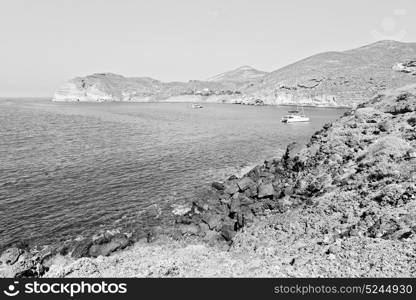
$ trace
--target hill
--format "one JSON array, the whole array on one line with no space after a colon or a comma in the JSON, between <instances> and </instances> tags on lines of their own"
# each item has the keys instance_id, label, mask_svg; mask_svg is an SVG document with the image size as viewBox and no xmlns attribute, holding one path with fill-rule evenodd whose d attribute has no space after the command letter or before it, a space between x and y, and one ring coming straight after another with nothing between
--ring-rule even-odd
<instances>
[{"instance_id":1,"label":"hill","mask_svg":"<svg viewBox=\"0 0 416 300\"><path fill-rule=\"evenodd\" d=\"M405 43L393 41L381 41L360 48L339 52L328 52L317 54L272 72L264 77L259 83L249 88L246 93L262 99L269 104L283 104L287 103L296 104L334 106L354 106L382 90L397 87L414 82L416 78L402 72L398 72L393 68L396 64L416 58L416 43Z\"/></svg>"},{"instance_id":2,"label":"hill","mask_svg":"<svg viewBox=\"0 0 416 300\"><path fill-rule=\"evenodd\" d=\"M249 66L243 66L236 69L219 74L209 78L207 81L224 82L249 82L254 81L263 77L269 73L262 71L260 71Z\"/></svg>"},{"instance_id":3,"label":"hill","mask_svg":"<svg viewBox=\"0 0 416 300\"><path fill-rule=\"evenodd\" d=\"M110 73L100 73L71 79L57 90L53 99L57 101L176 101L219 102L252 104L256 103L275 104L292 104L319 106L354 106L368 98L386 89L393 88L409 84L415 81L414 62L416 58L416 43L405 43L393 41L381 41L360 48L339 52L327 52L314 55L270 73L260 71L248 66L244 66L212 77L205 81L192 80L187 82L164 82L146 77L130 78Z\"/></svg>"},{"instance_id":4,"label":"hill","mask_svg":"<svg viewBox=\"0 0 416 300\"><path fill-rule=\"evenodd\" d=\"M60 87L55 93L53 99L55 101L95 101L99 102L108 101L134 101L138 102L157 101L163 101L169 99L175 102L175 97L179 97L178 101L183 100L196 101L216 96L216 102L222 102L219 99L241 94L239 83L229 82L207 82L194 80L187 82L162 82L158 80L146 77L125 77L121 75L110 73L97 73L83 77L77 77L70 80Z\"/></svg>"}]
</instances>

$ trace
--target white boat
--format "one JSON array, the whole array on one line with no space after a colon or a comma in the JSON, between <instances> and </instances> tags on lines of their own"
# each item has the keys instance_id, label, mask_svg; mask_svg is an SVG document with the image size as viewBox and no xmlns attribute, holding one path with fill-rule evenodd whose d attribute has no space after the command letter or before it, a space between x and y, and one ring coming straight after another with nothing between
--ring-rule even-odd
<instances>
[{"instance_id":1,"label":"white boat","mask_svg":"<svg viewBox=\"0 0 416 300\"><path fill-rule=\"evenodd\" d=\"M283 117L281 121L287 123L302 122L306 122L310 121L310 118L306 116L302 106L302 110L301 112L298 110L290 110L287 115Z\"/></svg>"},{"instance_id":2,"label":"white boat","mask_svg":"<svg viewBox=\"0 0 416 300\"><path fill-rule=\"evenodd\" d=\"M197 103L193 103L195 104L192 104L192 108L196 109L203 108L203 106Z\"/></svg>"}]
</instances>

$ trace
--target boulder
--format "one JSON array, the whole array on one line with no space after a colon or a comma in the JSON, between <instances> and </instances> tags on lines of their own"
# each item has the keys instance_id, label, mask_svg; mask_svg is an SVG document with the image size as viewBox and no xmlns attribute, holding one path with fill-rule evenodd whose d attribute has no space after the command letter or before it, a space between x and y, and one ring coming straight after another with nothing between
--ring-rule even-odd
<instances>
[{"instance_id":1,"label":"boulder","mask_svg":"<svg viewBox=\"0 0 416 300\"><path fill-rule=\"evenodd\" d=\"M46 263L49 260L53 257L53 255L57 253L57 249L52 247L46 247L46 248L40 251L33 255L33 260L42 264Z\"/></svg>"},{"instance_id":2,"label":"boulder","mask_svg":"<svg viewBox=\"0 0 416 300\"><path fill-rule=\"evenodd\" d=\"M172 206L173 208L172 213L176 216L183 216L189 213L192 209L192 205L191 205L188 203L184 204L173 204Z\"/></svg>"},{"instance_id":3,"label":"boulder","mask_svg":"<svg viewBox=\"0 0 416 300\"><path fill-rule=\"evenodd\" d=\"M259 179L261 171L261 166L257 166L255 167L247 173L247 177L251 178L252 180L257 181Z\"/></svg>"},{"instance_id":4,"label":"boulder","mask_svg":"<svg viewBox=\"0 0 416 300\"><path fill-rule=\"evenodd\" d=\"M255 203L255 200L244 195L242 195L239 197L240 205L243 206L248 206Z\"/></svg>"},{"instance_id":5,"label":"boulder","mask_svg":"<svg viewBox=\"0 0 416 300\"><path fill-rule=\"evenodd\" d=\"M245 222L244 221L244 214L240 212L238 212L237 215L237 223L236 223L238 227L238 228L242 228L243 227Z\"/></svg>"},{"instance_id":6,"label":"boulder","mask_svg":"<svg viewBox=\"0 0 416 300\"><path fill-rule=\"evenodd\" d=\"M255 221L255 217L254 215L251 211L248 211L243 213L244 221L244 226L249 225L247 224L251 224Z\"/></svg>"},{"instance_id":7,"label":"boulder","mask_svg":"<svg viewBox=\"0 0 416 300\"><path fill-rule=\"evenodd\" d=\"M239 178L235 175L231 175L228 179L228 181L230 181L238 179Z\"/></svg>"},{"instance_id":8,"label":"boulder","mask_svg":"<svg viewBox=\"0 0 416 300\"><path fill-rule=\"evenodd\" d=\"M89 250L93 243L91 239L85 239L76 243L73 251L72 252L71 256L74 258L88 257L89 255Z\"/></svg>"},{"instance_id":9,"label":"boulder","mask_svg":"<svg viewBox=\"0 0 416 300\"><path fill-rule=\"evenodd\" d=\"M262 202L256 202L256 203L249 205L249 209L250 208L252 213L256 216L261 214L264 210L264 207Z\"/></svg>"},{"instance_id":10,"label":"boulder","mask_svg":"<svg viewBox=\"0 0 416 300\"><path fill-rule=\"evenodd\" d=\"M184 225L186 224L180 224L179 227L179 231L180 231L182 235L197 235L199 231L199 227L195 224L190 224Z\"/></svg>"},{"instance_id":11,"label":"boulder","mask_svg":"<svg viewBox=\"0 0 416 300\"><path fill-rule=\"evenodd\" d=\"M130 244L130 241L125 234L121 233L120 233L118 234L117 234L112 237L111 238L111 242L116 243L117 243L121 246L118 248L122 249L126 247Z\"/></svg>"},{"instance_id":12,"label":"boulder","mask_svg":"<svg viewBox=\"0 0 416 300\"><path fill-rule=\"evenodd\" d=\"M217 214L205 214L202 218L203 222L205 222L211 230L216 230L221 228L221 216Z\"/></svg>"},{"instance_id":13,"label":"boulder","mask_svg":"<svg viewBox=\"0 0 416 300\"><path fill-rule=\"evenodd\" d=\"M221 197L220 200L221 204L225 205L229 205L230 204L232 199L228 196L230 195L226 195L229 197Z\"/></svg>"},{"instance_id":14,"label":"boulder","mask_svg":"<svg viewBox=\"0 0 416 300\"><path fill-rule=\"evenodd\" d=\"M111 253L121 248L121 244L115 241L111 241L111 242L99 245L92 245L89 249L89 256L94 257L103 256L107 256Z\"/></svg>"},{"instance_id":15,"label":"boulder","mask_svg":"<svg viewBox=\"0 0 416 300\"><path fill-rule=\"evenodd\" d=\"M244 191L254 185L255 185L254 181L251 179L247 177L245 177L241 179L237 184L241 191Z\"/></svg>"},{"instance_id":16,"label":"boulder","mask_svg":"<svg viewBox=\"0 0 416 300\"><path fill-rule=\"evenodd\" d=\"M6 277L15 278L19 278L38 277L43 274L42 270L38 270L41 272L40 274L37 272L36 265L30 254L31 253L25 252L19 257L18 261L14 263L15 264L9 266L4 270L3 275Z\"/></svg>"},{"instance_id":17,"label":"boulder","mask_svg":"<svg viewBox=\"0 0 416 300\"><path fill-rule=\"evenodd\" d=\"M293 159L296 153L298 146L296 142L292 142L287 146L285 154L283 156L283 161L286 162L291 159Z\"/></svg>"},{"instance_id":18,"label":"boulder","mask_svg":"<svg viewBox=\"0 0 416 300\"><path fill-rule=\"evenodd\" d=\"M199 226L199 236L204 237L205 237L210 230L209 231L209 226L205 223L200 223Z\"/></svg>"},{"instance_id":19,"label":"boulder","mask_svg":"<svg viewBox=\"0 0 416 300\"><path fill-rule=\"evenodd\" d=\"M205 235L204 237L204 241L208 243L208 245L212 246L216 244L220 236L217 232L209 230L208 230Z\"/></svg>"},{"instance_id":20,"label":"boulder","mask_svg":"<svg viewBox=\"0 0 416 300\"><path fill-rule=\"evenodd\" d=\"M266 171L262 171L261 173L260 171L260 177L266 178L268 179L272 179L274 178L274 174L270 172Z\"/></svg>"},{"instance_id":21,"label":"boulder","mask_svg":"<svg viewBox=\"0 0 416 300\"><path fill-rule=\"evenodd\" d=\"M391 129L391 123L387 121L383 121L378 124L378 129L383 132L389 132Z\"/></svg>"},{"instance_id":22,"label":"boulder","mask_svg":"<svg viewBox=\"0 0 416 300\"><path fill-rule=\"evenodd\" d=\"M233 183L230 183L225 185L225 189L224 192L231 195L236 193L237 191L238 193L239 188L237 184Z\"/></svg>"},{"instance_id":23,"label":"boulder","mask_svg":"<svg viewBox=\"0 0 416 300\"><path fill-rule=\"evenodd\" d=\"M273 196L274 192L274 189L272 184L270 183L266 183L268 184L260 184L258 188L258 198L263 198Z\"/></svg>"},{"instance_id":24,"label":"boulder","mask_svg":"<svg viewBox=\"0 0 416 300\"><path fill-rule=\"evenodd\" d=\"M22 251L16 247L12 247L7 249L1 254L0 259L1 264L12 265L17 261Z\"/></svg>"},{"instance_id":25,"label":"boulder","mask_svg":"<svg viewBox=\"0 0 416 300\"><path fill-rule=\"evenodd\" d=\"M232 223L226 223L222 225L221 232L222 235L226 241L231 241L235 235L236 233L236 231L234 229L234 224Z\"/></svg>"},{"instance_id":26,"label":"boulder","mask_svg":"<svg viewBox=\"0 0 416 300\"><path fill-rule=\"evenodd\" d=\"M223 183L217 182L213 182L212 185L212 187L216 189L221 191L225 189L225 187Z\"/></svg>"},{"instance_id":27,"label":"boulder","mask_svg":"<svg viewBox=\"0 0 416 300\"><path fill-rule=\"evenodd\" d=\"M230 213L234 213L239 211L240 209L240 204L241 206L240 199L239 197L233 197L230 205Z\"/></svg>"}]
</instances>

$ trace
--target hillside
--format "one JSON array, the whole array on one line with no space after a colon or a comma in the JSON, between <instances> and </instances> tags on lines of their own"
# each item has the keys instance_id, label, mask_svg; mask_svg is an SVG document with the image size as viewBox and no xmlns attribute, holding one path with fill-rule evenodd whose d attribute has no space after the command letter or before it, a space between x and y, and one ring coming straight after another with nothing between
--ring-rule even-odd
<instances>
[{"instance_id":1,"label":"hillside","mask_svg":"<svg viewBox=\"0 0 416 300\"><path fill-rule=\"evenodd\" d=\"M416 43L404 43L392 41L381 41L360 48L339 52L329 52L317 54L277 70L265 76L261 82L249 88L245 92L262 99L269 104L300 103L298 104L335 106L339 105L352 106L383 90L396 87L415 82L416 78L405 73L396 71L393 67L397 64L416 57Z\"/></svg>"},{"instance_id":2,"label":"hillside","mask_svg":"<svg viewBox=\"0 0 416 300\"><path fill-rule=\"evenodd\" d=\"M207 81L224 82L250 82L255 81L263 77L267 74L269 73L266 72L257 70L249 66L242 66L242 67L216 75L207 79Z\"/></svg>"},{"instance_id":3,"label":"hillside","mask_svg":"<svg viewBox=\"0 0 416 300\"><path fill-rule=\"evenodd\" d=\"M194 95L199 96L226 95L231 95L237 90L236 85L230 82L226 84L218 82L214 82L190 81L186 83L182 82L170 82L166 83L151 78L143 77L130 78L111 73L99 73L81 77L77 77L70 80L59 88L55 93L53 99L55 101L137 101L141 102L166 100L167 98L181 95L186 96Z\"/></svg>"},{"instance_id":4,"label":"hillside","mask_svg":"<svg viewBox=\"0 0 416 300\"><path fill-rule=\"evenodd\" d=\"M304 59L270 73L260 71L248 66L244 66L212 77L205 81L194 80L187 82L164 82L146 77L136 78L129 78L110 73L100 73L71 79L56 91L53 100L59 101L181 101L242 103L247 104L261 103L272 104L297 104L317 106L354 106L375 94L386 89L398 87L415 81L414 61L416 57L416 43L406 43L391 41L382 41L359 48L340 52L325 52Z\"/></svg>"}]
</instances>

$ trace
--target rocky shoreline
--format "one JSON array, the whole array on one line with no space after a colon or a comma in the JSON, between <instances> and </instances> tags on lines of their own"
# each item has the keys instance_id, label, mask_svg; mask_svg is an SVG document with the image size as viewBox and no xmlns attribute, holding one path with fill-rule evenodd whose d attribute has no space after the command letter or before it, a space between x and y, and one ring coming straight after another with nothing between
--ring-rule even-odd
<instances>
[{"instance_id":1,"label":"rocky shoreline","mask_svg":"<svg viewBox=\"0 0 416 300\"><path fill-rule=\"evenodd\" d=\"M1 258L0 273L6 277L67 276L99 276L103 274L114 276L130 273L134 276L151 276L142 268L140 272L131 270L137 262L128 260L135 259L146 260L151 268L151 253L158 253L162 256L174 250L184 256L167 258L165 263L180 265L175 272L151 273L155 276L192 276L196 274L188 268L190 262L186 255L198 253L212 253L204 258L202 266L213 264L217 254L227 263L216 269L231 268L235 273L225 272L223 276L267 276L416 276L416 84L384 92L345 114L338 121L326 125L312 136L307 146L301 149L294 144L290 144L282 158L266 161L241 177L232 176L223 182L217 182L176 219L175 227L167 232L149 232L144 235L117 234L82 240L71 246L50 247L34 253L22 245L15 245L2 253ZM112 273L106 273L110 262L115 265L114 260L126 262ZM253 259L257 265L238 266L234 264ZM208 267L200 276L213 274ZM107 258L112 252L127 249L118 253ZM193 244L200 245L196 253ZM263 266L254 271L254 266Z\"/></svg>"}]
</instances>

